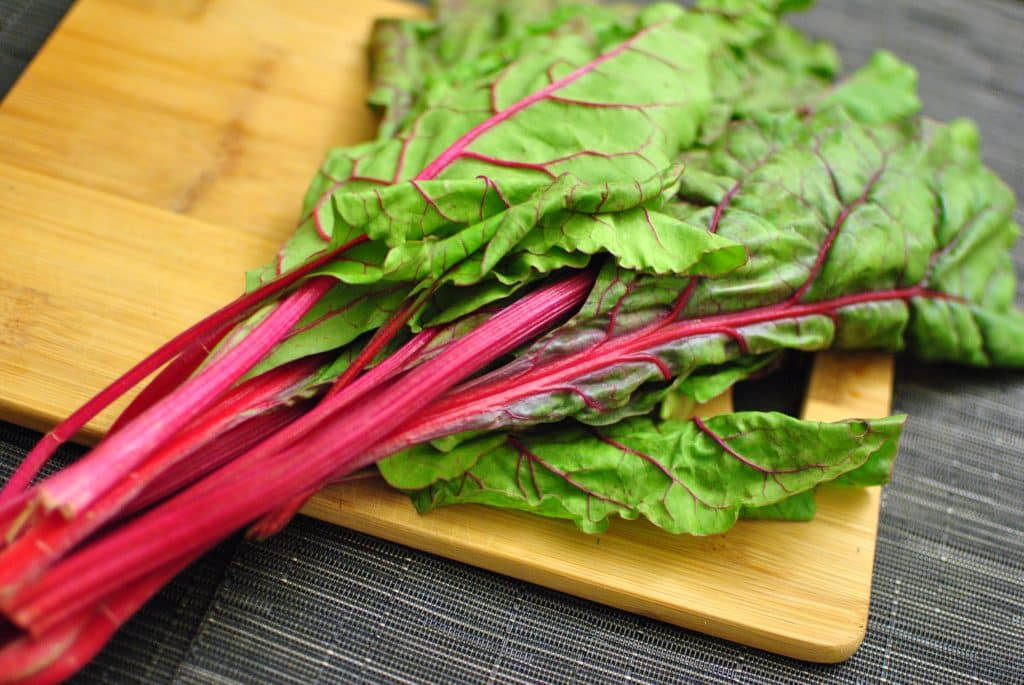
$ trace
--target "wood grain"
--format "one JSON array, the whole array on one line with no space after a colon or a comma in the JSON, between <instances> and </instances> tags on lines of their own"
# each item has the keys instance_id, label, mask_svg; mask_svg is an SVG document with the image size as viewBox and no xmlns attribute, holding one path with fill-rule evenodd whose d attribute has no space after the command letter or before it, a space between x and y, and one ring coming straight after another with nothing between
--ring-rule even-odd
<instances>
[{"instance_id":1,"label":"wood grain","mask_svg":"<svg viewBox=\"0 0 1024 685\"><path fill-rule=\"evenodd\" d=\"M80 0L0 108L0 238L4 257L0 277L0 416L41 430L62 417L164 340L239 292L242 272L269 258L294 226L299 201L327 146L360 140L372 133L373 119L361 103L365 93L365 42L374 16L418 13L420 9L396 2L320 3L313 0ZM841 661L858 646L865 630L878 508L878 491L821 491L818 518L808 525L745 521L725 535L702 538L668 535L642 522L617 522L603 536L582 535L571 524L478 507L454 507L419 517L406 499L375 481L329 488L309 501L306 514L608 604L783 654L816 661ZM891 363L884 355L828 355L817 357L805 407L808 418L884 416L889 410ZM80 437L92 442L109 426L114 414L106 411ZM729 408L725 398L704 413Z\"/></svg>"},{"instance_id":2,"label":"wood grain","mask_svg":"<svg viewBox=\"0 0 1024 685\"><path fill-rule=\"evenodd\" d=\"M75 4L58 30L5 100L0 113L0 160L46 175L210 222L241 228L281 241L292 231L305 190L329 145L359 142L373 136L375 120L363 103L366 92L366 42L375 16L412 16L423 9L396 1L327 3L314 0L229 0L138 2L131 0L87 0Z\"/></svg>"},{"instance_id":3,"label":"wood grain","mask_svg":"<svg viewBox=\"0 0 1024 685\"><path fill-rule=\"evenodd\" d=\"M258 262L275 249L275 243L262 236L203 222L39 174L0 162L0 244L4 245L4 266L0 276L0 412L6 418L37 429L46 429L164 341L236 295L241 266ZM91 443L109 426L123 402L91 422L82 438Z\"/></svg>"}]
</instances>

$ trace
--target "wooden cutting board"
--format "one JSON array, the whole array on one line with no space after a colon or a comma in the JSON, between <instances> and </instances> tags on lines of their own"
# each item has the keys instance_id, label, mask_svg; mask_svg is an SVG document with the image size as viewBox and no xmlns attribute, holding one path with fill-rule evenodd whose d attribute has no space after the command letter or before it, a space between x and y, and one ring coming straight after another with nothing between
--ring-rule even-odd
<instances>
[{"instance_id":1,"label":"wooden cutting board","mask_svg":"<svg viewBox=\"0 0 1024 685\"><path fill-rule=\"evenodd\" d=\"M0 418L45 430L167 338L240 292L243 271L267 260L293 228L304 189L328 146L365 140L373 132L374 119L362 104L366 89L365 43L374 16L414 16L422 9L395 1L322 3L315 0L80 0L0 108ZM374 481L327 488L304 508L309 515L637 613L801 659L833 663L847 658L863 640L867 619L879 501L879 490L822 490L813 523L742 522L725 535L702 538L668 535L642 522L615 522L605 535L585 536L568 523L466 505L419 517L405 498ZM886 415L890 409L891 359L876 355L818 355L803 415L823 420ZM93 443L110 424L117 408L90 424L80 439Z\"/></svg>"}]
</instances>

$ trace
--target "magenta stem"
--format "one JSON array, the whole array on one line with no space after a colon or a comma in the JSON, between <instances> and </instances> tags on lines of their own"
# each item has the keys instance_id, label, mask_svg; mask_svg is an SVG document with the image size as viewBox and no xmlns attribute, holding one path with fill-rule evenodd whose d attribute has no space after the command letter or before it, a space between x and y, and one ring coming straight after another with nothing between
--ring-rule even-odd
<instances>
[{"instance_id":1,"label":"magenta stem","mask_svg":"<svg viewBox=\"0 0 1024 685\"><path fill-rule=\"evenodd\" d=\"M0 504L24 490L60 445L70 439L89 421L133 387L189 346L195 339L230 323L238 321L258 305L347 250L370 239L364 234L355 238L250 293L246 294L174 337L88 401L43 437L25 458L0 492Z\"/></svg>"},{"instance_id":2,"label":"magenta stem","mask_svg":"<svg viewBox=\"0 0 1024 685\"><path fill-rule=\"evenodd\" d=\"M285 448L303 435L315 429L323 421L401 372L407 363L413 360L437 335L437 329L427 329L419 333L401 348L354 382L348 383L344 375L332 386L331 390L315 408L261 446L260 450L268 453ZM282 510L272 511L255 523L249 533L251 537L265 538L281 530L316 490L315 489L290 501Z\"/></svg>"},{"instance_id":3,"label":"magenta stem","mask_svg":"<svg viewBox=\"0 0 1024 685\"><path fill-rule=\"evenodd\" d=\"M578 352L553 359L511 376L501 369L456 388L385 440L379 442L367 455L378 459L413 445L459 432L484 428L476 422L488 422L486 427L495 428L494 421L485 418L521 399L569 389L576 379L621 363L624 358L631 358L675 341L696 336L718 334L731 335L745 326L817 315L834 316L840 308L867 303L910 299L916 297L950 299L950 295L917 287L847 295L814 303L795 303L790 300L753 309L681 321L661 320L656 325L603 341Z\"/></svg>"},{"instance_id":4,"label":"magenta stem","mask_svg":"<svg viewBox=\"0 0 1024 685\"><path fill-rule=\"evenodd\" d=\"M113 634L159 590L199 555L179 557L103 598L97 604L54 624L43 633L23 635L0 649L0 675L4 682L39 685L62 682L76 672L99 652Z\"/></svg>"},{"instance_id":5,"label":"magenta stem","mask_svg":"<svg viewBox=\"0 0 1024 685\"><path fill-rule=\"evenodd\" d=\"M139 511L228 462L301 415L304 406L284 406L265 415L261 405L309 374L316 366L313 360L302 360L269 372L236 388L209 413L187 427L176 437L154 452L132 472L132 477L120 480L78 516L68 519L56 512L46 514L0 554L0 595L10 594L23 584L42 573L76 545L110 522ZM258 415L246 421L255 411Z\"/></svg>"},{"instance_id":6,"label":"magenta stem","mask_svg":"<svg viewBox=\"0 0 1024 685\"><path fill-rule=\"evenodd\" d=\"M310 280L280 303L247 337L246 344L234 347L217 363L208 367L145 411L115 434L102 442L84 458L41 483L38 489L43 503L48 510L59 508L68 518L85 508L127 474L149 454L201 412L211 406L219 396L267 354L288 331L336 282L333 278L322 276Z\"/></svg>"},{"instance_id":7,"label":"magenta stem","mask_svg":"<svg viewBox=\"0 0 1024 685\"><path fill-rule=\"evenodd\" d=\"M199 338L166 366L132 401L117 418L107 433L108 435L116 432L126 424L183 383L203 362L209 353L231 329L231 323L229 322Z\"/></svg>"},{"instance_id":8,"label":"magenta stem","mask_svg":"<svg viewBox=\"0 0 1024 685\"><path fill-rule=\"evenodd\" d=\"M425 301L430 291L425 291L422 295L406 303L392 319L384 326L378 329L368 343L345 371L341 375L327 393L326 397L329 398L341 392L383 349L398 334L413 315L418 311Z\"/></svg>"},{"instance_id":9,"label":"magenta stem","mask_svg":"<svg viewBox=\"0 0 1024 685\"><path fill-rule=\"evenodd\" d=\"M37 632L88 605L114 585L132 580L160 567L174 555L195 553L253 519L324 483L346 462L351 472L363 466L359 454L462 379L554 325L579 306L592 286L594 274L585 271L525 296L465 336L451 343L441 354L409 372L400 382L388 385L323 430L317 432L283 452L265 455L257 448L117 530L112 531L59 563L40 579L27 585L2 603L5 611L14 622Z\"/></svg>"}]
</instances>

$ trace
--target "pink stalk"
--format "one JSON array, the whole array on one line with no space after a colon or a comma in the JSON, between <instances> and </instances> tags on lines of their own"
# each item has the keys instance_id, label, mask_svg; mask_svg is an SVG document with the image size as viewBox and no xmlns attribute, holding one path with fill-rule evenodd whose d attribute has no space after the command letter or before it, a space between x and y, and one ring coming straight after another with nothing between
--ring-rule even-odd
<instances>
[{"instance_id":1,"label":"pink stalk","mask_svg":"<svg viewBox=\"0 0 1024 685\"><path fill-rule=\"evenodd\" d=\"M0 550L14 538L17 532L14 528L20 528L25 519L29 518L31 514L31 505L35 494L33 490L26 490L8 499L0 507Z\"/></svg>"},{"instance_id":2,"label":"pink stalk","mask_svg":"<svg viewBox=\"0 0 1024 685\"><path fill-rule=\"evenodd\" d=\"M304 504L321 489L314 488L298 497L286 505L265 515L253 524L246 533L246 538L263 540L283 530L290 521L301 509ZM330 484L336 484L377 479L381 477L376 468L370 467L356 472L346 473L338 477L331 477Z\"/></svg>"},{"instance_id":3,"label":"pink stalk","mask_svg":"<svg viewBox=\"0 0 1024 685\"><path fill-rule=\"evenodd\" d=\"M427 290L414 300L407 302L387 324L377 330L369 342L337 380L325 396L329 398L343 390L383 349L402 329L409 320L421 307L431 291Z\"/></svg>"},{"instance_id":4,"label":"pink stalk","mask_svg":"<svg viewBox=\"0 0 1024 685\"><path fill-rule=\"evenodd\" d=\"M329 392L325 399L328 409L333 412L364 396L388 380L401 373L407 364L414 360L419 354L438 334L438 329L425 329L413 337L400 349L354 381L333 394ZM338 388L338 382L331 390Z\"/></svg>"},{"instance_id":5,"label":"pink stalk","mask_svg":"<svg viewBox=\"0 0 1024 685\"><path fill-rule=\"evenodd\" d=\"M594 276L591 272L583 272L546 287L514 303L466 335L447 344L438 354L402 376L399 386L405 388L418 385L424 374L438 374L443 377L415 397L402 397L395 407L412 402L414 407L410 412L418 411L455 384L459 378L464 378L525 341L540 333L561 316L567 292L576 296L575 288L592 285ZM327 398L285 430L271 438L245 457L247 463L270 458L304 438L303 445L313 444L309 440L317 441L317 433L332 432L331 424L352 422L352 414L339 415L340 410L377 389L389 378L403 369L440 331L428 329L417 335L397 352L362 376L342 392ZM381 419L376 426L377 432L372 437L380 440L387 428L388 411L393 408L389 401L378 399L396 392L389 386L368 400L370 405L381 405ZM232 469L246 468L241 461L230 465L218 475L225 480ZM352 471L342 464L332 480ZM358 415L366 414L365 404L353 411ZM479 340L487 340L488 349L478 349ZM463 359L468 354L473 365L464 367ZM372 423L376 415L370 412L368 421ZM328 443L325 450L336 446Z\"/></svg>"},{"instance_id":6,"label":"pink stalk","mask_svg":"<svg viewBox=\"0 0 1024 685\"><path fill-rule=\"evenodd\" d=\"M5 643L0 649L0 684L20 681L43 670L59 658L73 643L85 627L90 617L77 615L60 623L52 629L41 639L24 633Z\"/></svg>"},{"instance_id":7,"label":"pink stalk","mask_svg":"<svg viewBox=\"0 0 1024 685\"><path fill-rule=\"evenodd\" d=\"M354 362L338 380L317 407L260 448L268 452L281 449L291 444L303 434L313 430L321 421L370 392L403 370L404 366L415 358L423 348L438 334L436 329L423 330L396 352L352 383L347 375L356 365L362 355ZM248 533L252 537L263 539L282 530L316 489L297 497L279 510L272 511L254 524ZM375 356L375 352L366 359L366 363Z\"/></svg>"},{"instance_id":8,"label":"pink stalk","mask_svg":"<svg viewBox=\"0 0 1024 685\"><path fill-rule=\"evenodd\" d=\"M275 434L246 455L246 459L253 461L272 457L307 437L340 411L377 388L395 375L428 344L436 334L437 330L427 329L416 335L398 351L363 375L343 391L331 397L326 397L314 408L289 425L283 430Z\"/></svg>"},{"instance_id":9,"label":"pink stalk","mask_svg":"<svg viewBox=\"0 0 1024 685\"><path fill-rule=\"evenodd\" d=\"M259 446L257 452L249 458L260 458L285 449L313 431L338 412L372 391L402 371L437 334L437 329L426 329L415 336L396 352L333 396L329 392L317 406ZM265 537L280 530L316 490L298 496L284 505L281 511L269 511L265 520L257 521L251 534L258 537ZM339 388L340 378L331 389Z\"/></svg>"},{"instance_id":10,"label":"pink stalk","mask_svg":"<svg viewBox=\"0 0 1024 685\"><path fill-rule=\"evenodd\" d=\"M84 458L41 483L39 491L43 503L47 510L59 508L68 518L85 508L127 474L152 451L210 405L242 375L256 364L335 283L333 278L322 276L311 279L288 297L248 335L246 344L234 347L216 364L210 366L145 411L115 434L106 439Z\"/></svg>"},{"instance_id":11,"label":"pink stalk","mask_svg":"<svg viewBox=\"0 0 1024 685\"><path fill-rule=\"evenodd\" d=\"M245 453L304 414L309 408L308 402L281 407L250 419L223 433L170 473L154 482L123 507L115 518L124 518L141 511L221 467L238 456ZM107 504L102 498L79 516L69 520L55 512L34 518L25 535L16 542L27 541L17 552L14 545L0 555L2 581L11 583L10 591L39 573L28 563L46 556L50 564L58 559L53 551L62 546L62 536L73 535L78 540L97 527L89 522L89 516L99 516ZM22 575L9 573L19 567Z\"/></svg>"},{"instance_id":12,"label":"pink stalk","mask_svg":"<svg viewBox=\"0 0 1024 685\"><path fill-rule=\"evenodd\" d=\"M4 645L0 650L0 684L23 682L28 678L37 676L58 660L74 643L86 628L92 618L91 611L88 617L77 615L60 623L40 638L24 634Z\"/></svg>"},{"instance_id":13,"label":"pink stalk","mask_svg":"<svg viewBox=\"0 0 1024 685\"><path fill-rule=\"evenodd\" d=\"M6 614L17 624L39 634L94 601L109 588L149 573L178 555L195 553L261 515L328 481L347 462L350 472L366 465L359 455L456 383L559 322L582 302L593 283L594 274L584 271L526 296L445 349L444 353L409 372L401 381L388 385L336 421L281 453L262 455L259 448L239 458L207 478L63 560L36 581L28 584L2 603Z\"/></svg>"},{"instance_id":14,"label":"pink stalk","mask_svg":"<svg viewBox=\"0 0 1024 685\"><path fill-rule=\"evenodd\" d=\"M320 488L312 488L289 501L285 505L266 514L254 523L246 532L246 537L260 540L265 539L283 530L291 520L298 512L309 498L317 492Z\"/></svg>"},{"instance_id":15,"label":"pink stalk","mask_svg":"<svg viewBox=\"0 0 1024 685\"><path fill-rule=\"evenodd\" d=\"M102 600L95 606L61 621L40 635L24 635L0 648L0 682L21 685L40 685L61 682L73 674L94 657L114 633L154 594L190 563L196 557L183 557L173 561L118 590Z\"/></svg>"},{"instance_id":16,"label":"pink stalk","mask_svg":"<svg viewBox=\"0 0 1024 685\"><path fill-rule=\"evenodd\" d=\"M0 595L9 594L21 584L35 577L81 541L127 510L137 511L163 493L171 492L201 474L209 471L244 451L245 443L256 444L248 434L236 435L230 430L250 416L261 413L291 394L296 385L305 381L319 368L322 360L312 356L275 369L250 380L229 392L211 411L202 415L164 445L155 451L126 478L118 482L76 517L69 519L56 512L49 513L0 554ZM250 428L248 432L262 438L270 434L266 429L286 425L275 417L254 431ZM159 478L165 471L183 462L184 468L176 470L169 479ZM220 442L213 451L204 448L211 443ZM295 419L297 412L285 412L284 416ZM225 443L225 436L242 442ZM154 486L156 491L144 492ZM136 502L140 493L145 497Z\"/></svg>"},{"instance_id":17,"label":"pink stalk","mask_svg":"<svg viewBox=\"0 0 1024 685\"><path fill-rule=\"evenodd\" d=\"M124 508L121 516L128 516L144 509L193 483L225 465L235 458L249 451L305 414L311 406L308 401L278 408L250 419L226 431L196 453L193 457L178 465L175 469L152 483Z\"/></svg>"},{"instance_id":18,"label":"pink stalk","mask_svg":"<svg viewBox=\"0 0 1024 685\"><path fill-rule=\"evenodd\" d=\"M200 366L209 353L231 329L231 323L226 323L221 327L198 339L165 367L132 401L116 419L107 434L113 434L134 418L179 386Z\"/></svg>"},{"instance_id":19,"label":"pink stalk","mask_svg":"<svg viewBox=\"0 0 1024 685\"><path fill-rule=\"evenodd\" d=\"M197 455L181 464L171 472L144 489L123 511L122 516L134 513L173 493L226 463L231 459L247 451L303 414L308 408L307 402L284 407L250 419L224 433L208 445ZM26 508L33 500L35 494L33 490L28 490L5 504L0 516L0 551L6 545L16 540L21 532L32 529L50 515L40 511L38 507Z\"/></svg>"},{"instance_id":20,"label":"pink stalk","mask_svg":"<svg viewBox=\"0 0 1024 685\"><path fill-rule=\"evenodd\" d=\"M738 335L738 330L755 324L814 316L835 316L840 308L868 303L910 299L917 297L948 299L950 295L917 287L847 295L814 303L797 303L792 300L742 311L678 321L666 318L649 327L603 341L580 351L541 362L529 367L520 362L514 362L518 372L511 376L505 367L475 379L455 389L415 417L392 435L367 451L365 456L370 459L379 459L413 445L463 431L496 427L501 422L494 417L503 414L507 407L522 399L569 390L577 379L631 360L651 361L649 351L679 340L704 335Z\"/></svg>"},{"instance_id":21,"label":"pink stalk","mask_svg":"<svg viewBox=\"0 0 1024 685\"><path fill-rule=\"evenodd\" d=\"M24 490L41 468L60 445L73 437L86 423L149 375L174 358L197 338L219 329L224 325L238 321L260 304L342 253L370 239L363 235L325 253L319 257L250 293L243 296L177 335L104 389L44 436L29 453L0 492L0 504Z\"/></svg>"}]
</instances>

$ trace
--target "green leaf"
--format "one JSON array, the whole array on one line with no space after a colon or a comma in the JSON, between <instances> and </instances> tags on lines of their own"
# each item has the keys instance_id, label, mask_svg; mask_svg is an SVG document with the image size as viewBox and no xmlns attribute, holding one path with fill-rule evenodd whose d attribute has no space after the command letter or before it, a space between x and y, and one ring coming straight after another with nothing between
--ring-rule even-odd
<instances>
[{"instance_id":1,"label":"green leaf","mask_svg":"<svg viewBox=\"0 0 1024 685\"><path fill-rule=\"evenodd\" d=\"M388 139L402 128L416 105L416 94L424 87L424 78L434 67L435 57L425 44L433 26L429 22L391 19L377 19L372 29L370 38L371 90L367 103L383 112L377 138Z\"/></svg>"},{"instance_id":2,"label":"green leaf","mask_svg":"<svg viewBox=\"0 0 1024 685\"><path fill-rule=\"evenodd\" d=\"M808 521L812 520L816 512L815 490L808 490L791 496L776 503L762 506L745 506L740 509L740 519L761 520L800 521Z\"/></svg>"},{"instance_id":3,"label":"green leaf","mask_svg":"<svg viewBox=\"0 0 1024 685\"><path fill-rule=\"evenodd\" d=\"M587 184L568 173L545 185L517 183L497 192L490 177L464 181L427 181L415 184L417 192L409 195L409 187L398 185L368 193L341 194L334 199L340 215L348 225L361 225L371 237L392 245L380 267L389 280L437 279L458 268L460 284L479 283L504 258L519 251L542 254L553 248L586 254L609 251L628 267L659 272L722 274L745 261L743 248L697 227L675 219L645 205L662 203L664 190L675 187L678 172L656 174L640 181ZM486 206L488 200L510 204L499 208ZM474 274L465 270L470 264L478 270ZM520 199L521 193L532 190L533 194Z\"/></svg>"},{"instance_id":4,"label":"green leaf","mask_svg":"<svg viewBox=\"0 0 1024 685\"><path fill-rule=\"evenodd\" d=\"M434 484L458 478L464 473L475 466L480 457L502 447L508 437L499 433L492 433L473 439L452 444L447 443L440 445L422 444L406 450L400 454L380 461L378 467L381 473L392 487L409 491L422 489Z\"/></svg>"},{"instance_id":5,"label":"green leaf","mask_svg":"<svg viewBox=\"0 0 1024 685\"><path fill-rule=\"evenodd\" d=\"M588 533L604 531L612 514L631 519L643 516L671 533L712 534L728 530L743 510L775 504L857 468L879 452L893 452L903 423L903 417L829 424L801 421L781 414L739 413L710 418L706 423L670 421L658 424L640 417L600 429L564 427L507 437L493 434L465 441L445 454L424 445L381 462L381 472L392 485L413 492L413 501L422 512L446 504L479 503L523 510L571 520Z\"/></svg>"},{"instance_id":6,"label":"green leaf","mask_svg":"<svg viewBox=\"0 0 1024 685\"><path fill-rule=\"evenodd\" d=\"M468 70L457 79L432 81L421 109L397 135L347 149L332 150L306 196L303 223L272 264L250 276L253 285L308 260L327 248L365 233L388 249L373 262L372 278L394 280L436 278L473 255L482 254L480 278L517 247L522 239L554 212L607 213L648 205L676 180L672 162L680 150L692 142L711 99L705 42L682 27L682 10L657 5L626 21L599 10L558 12L489 55L494 68ZM559 246L588 253L615 246L640 267L651 261L647 250L626 252L621 241L583 242L566 238ZM685 255L673 254L657 262L657 268L687 268ZM334 274L348 282L371 283L369 273L351 270ZM689 237L715 249L725 243L690 232ZM418 28L384 41L393 52L397 42ZM679 239L660 248L668 251L687 242ZM550 218L560 226L566 221L561 215Z\"/></svg>"},{"instance_id":7,"label":"green leaf","mask_svg":"<svg viewBox=\"0 0 1024 685\"><path fill-rule=\"evenodd\" d=\"M690 11L663 5L637 11L569 7L511 26L514 3L445 5L449 23L384 27L381 31L378 104L389 111L382 137L373 143L332 151L306 197L303 223L272 265L253 278L265 280L363 232L371 239L322 271L361 289L393 287L403 298L428 287L431 295L410 326L446 325L424 359L492 313L497 305L558 268L601 268L589 298L573 318L489 372L457 388L375 449L384 452L424 442L381 467L424 508L456 501L481 501L574 520L584 529L601 529L610 514L648 517L671 530L706 533L726 529L738 516L800 518L812 512L811 488L826 479L860 486L889 478L899 422L846 422L841 431L772 415L737 415L700 423L655 425L645 418L670 391L703 400L764 367L783 349L870 348L907 349L923 357L981 364L1024 364L1024 316L1012 308L1015 280L1006 247L1017 237L1012 194L979 162L977 132L964 121L945 126L919 120L915 70L882 52L845 82L830 84L839 64L832 50L779 23L778 13L806 4L781 0L706 0ZM349 345L378 326L392 304L380 293L379 304L342 317L339 330L290 342L295 354ZM697 494L670 505L650 499L658 473L674 496ZM767 422L752 433L727 422ZM565 418L604 428L564 428ZM283 345L274 361L293 354ZM416 63L419 74L400 74Z\"/></svg>"},{"instance_id":8,"label":"green leaf","mask_svg":"<svg viewBox=\"0 0 1024 685\"><path fill-rule=\"evenodd\" d=\"M409 323L413 329L444 324L477 311L500 300L508 298L524 287L554 271L568 268L583 269L590 263L590 256L580 252L570 252L557 248L551 248L543 253L517 252L500 261L490 273L491 278L478 282L476 276L480 267L476 264L477 258L468 259L443 277L444 284L432 296L428 306L418 312Z\"/></svg>"},{"instance_id":9,"label":"green leaf","mask_svg":"<svg viewBox=\"0 0 1024 685\"><path fill-rule=\"evenodd\" d=\"M387 323L406 298L408 289L398 284L380 284L365 286L355 286L339 284L328 292L299 322L293 330L273 349L271 353L250 370L246 377L251 377L290 361L341 347L351 342L364 333Z\"/></svg>"},{"instance_id":10,"label":"green leaf","mask_svg":"<svg viewBox=\"0 0 1024 685\"><path fill-rule=\"evenodd\" d=\"M945 127L929 125L926 132L931 138L927 159L933 191L939 200L938 222L934 229L936 244L925 269L924 283L931 289L953 295L954 299L920 299L915 301L907 336L911 351L926 359L949 360L984 366L1024 366L1024 315L1013 307L1016 278L1008 248L1017 240L1021 229L1013 220L1015 201L1011 190L980 162L978 130L970 122L958 120Z\"/></svg>"},{"instance_id":11,"label":"green leaf","mask_svg":"<svg viewBox=\"0 0 1024 685\"><path fill-rule=\"evenodd\" d=\"M779 359L779 353L772 353L744 356L723 365L702 368L683 378L673 389L673 395L684 395L698 403L706 402L720 395L736 383L764 370Z\"/></svg>"},{"instance_id":12,"label":"green leaf","mask_svg":"<svg viewBox=\"0 0 1024 685\"><path fill-rule=\"evenodd\" d=\"M812 105L817 109L840 106L861 124L882 124L895 121L915 115L920 111L921 105L916 93L917 73L913 67L903 62L890 52L880 51L873 56L870 61L850 78L832 90L825 93Z\"/></svg>"},{"instance_id":13,"label":"green leaf","mask_svg":"<svg viewBox=\"0 0 1024 685\"><path fill-rule=\"evenodd\" d=\"M674 383L695 393L719 391L743 375L746 361L788 349L907 349L924 358L983 364L1020 365L1024 356L1020 342L1024 316L1011 308L1014 280L1006 246L1016 237L1012 195L979 161L974 128L960 122L945 128L903 119L885 124L860 122L843 107L834 104L808 116L764 114L736 124L711 147L688 154L679 197L661 211L743 245L751 256L743 266L716 278L640 273L607 261L579 314L520 353L516 361L476 382L472 394L455 391L451 401L468 403L458 411L427 412L427 439L468 431L520 428L572 418L599 426L651 411ZM889 71L870 68L876 79Z\"/></svg>"},{"instance_id":14,"label":"green leaf","mask_svg":"<svg viewBox=\"0 0 1024 685\"><path fill-rule=\"evenodd\" d=\"M542 31L544 23L559 23L557 18L548 19L558 7L569 4L560 0L439 0L432 3L434 21L382 19L376 21L371 34L370 53L372 91L367 102L384 111L377 137L389 138L408 125L410 121L424 106L422 94L431 90L435 81L454 82L473 74L480 74L501 67L500 53L510 49L509 44L531 33ZM624 8L619 13L623 20L635 13ZM597 12L588 7L593 22Z\"/></svg>"},{"instance_id":15,"label":"green leaf","mask_svg":"<svg viewBox=\"0 0 1024 685\"><path fill-rule=\"evenodd\" d=\"M833 481L832 485L862 487L884 485L890 481L896 456L898 451L897 445L895 443L884 446L870 455L866 461L856 468L840 476Z\"/></svg>"},{"instance_id":16,"label":"green leaf","mask_svg":"<svg viewBox=\"0 0 1024 685\"><path fill-rule=\"evenodd\" d=\"M864 463L827 483L822 487L864 487L885 485L891 480L898 445L894 442L887 444L872 453ZM799 521L810 521L816 513L815 490L807 490L770 505L758 507L744 507L739 517L749 519Z\"/></svg>"},{"instance_id":17,"label":"green leaf","mask_svg":"<svg viewBox=\"0 0 1024 685\"><path fill-rule=\"evenodd\" d=\"M255 287L365 233L371 238L316 272L356 286L349 295L332 295L254 373L303 355L341 347L384 322L399 300L427 286L439 293L426 320L441 324L513 294L545 272L568 266L581 267L596 252L609 252L629 267L659 272L718 274L737 267L746 257L743 247L658 211L677 189L679 170L673 161L681 147L691 142L710 99L706 50L702 40L681 28L681 10L662 6L642 12L633 20L601 11L565 10L523 31L515 31L479 65L450 78L431 77L422 103L400 105L401 93L416 85L400 76L403 65L432 62L425 54L442 45L444 37L421 24L380 24L377 37L378 79L390 94L380 95L383 106L408 109L395 120L412 117L397 135L329 153L305 197L301 226L270 264L249 274L249 287ZM359 298L362 291L389 294L379 302L352 307L345 298ZM497 25L480 19L480 36L493 35ZM639 69L648 77L640 80L624 77ZM417 328L427 314L420 311L411 324ZM329 311L347 312L317 321ZM460 21L478 21L460 13Z\"/></svg>"},{"instance_id":18,"label":"green leaf","mask_svg":"<svg viewBox=\"0 0 1024 685\"><path fill-rule=\"evenodd\" d=\"M561 222L547 221L524 241L521 247L535 254L542 254L553 248L592 254L604 251L613 255L621 266L628 269L658 273L721 275L742 265L748 256L742 246L720 238L695 225L680 221L667 214L642 207L615 213L599 214L568 213Z\"/></svg>"},{"instance_id":19,"label":"green leaf","mask_svg":"<svg viewBox=\"0 0 1024 685\"><path fill-rule=\"evenodd\" d=\"M712 74L713 104L702 126L701 143L709 144L721 136L729 122L765 112L786 112L810 105L821 98L839 69L839 59L834 49L826 43L811 41L795 29L779 22L777 14L781 9L772 2L715 2L698 3L699 11L687 15L691 29L705 37L711 47L710 61Z\"/></svg>"}]
</instances>

